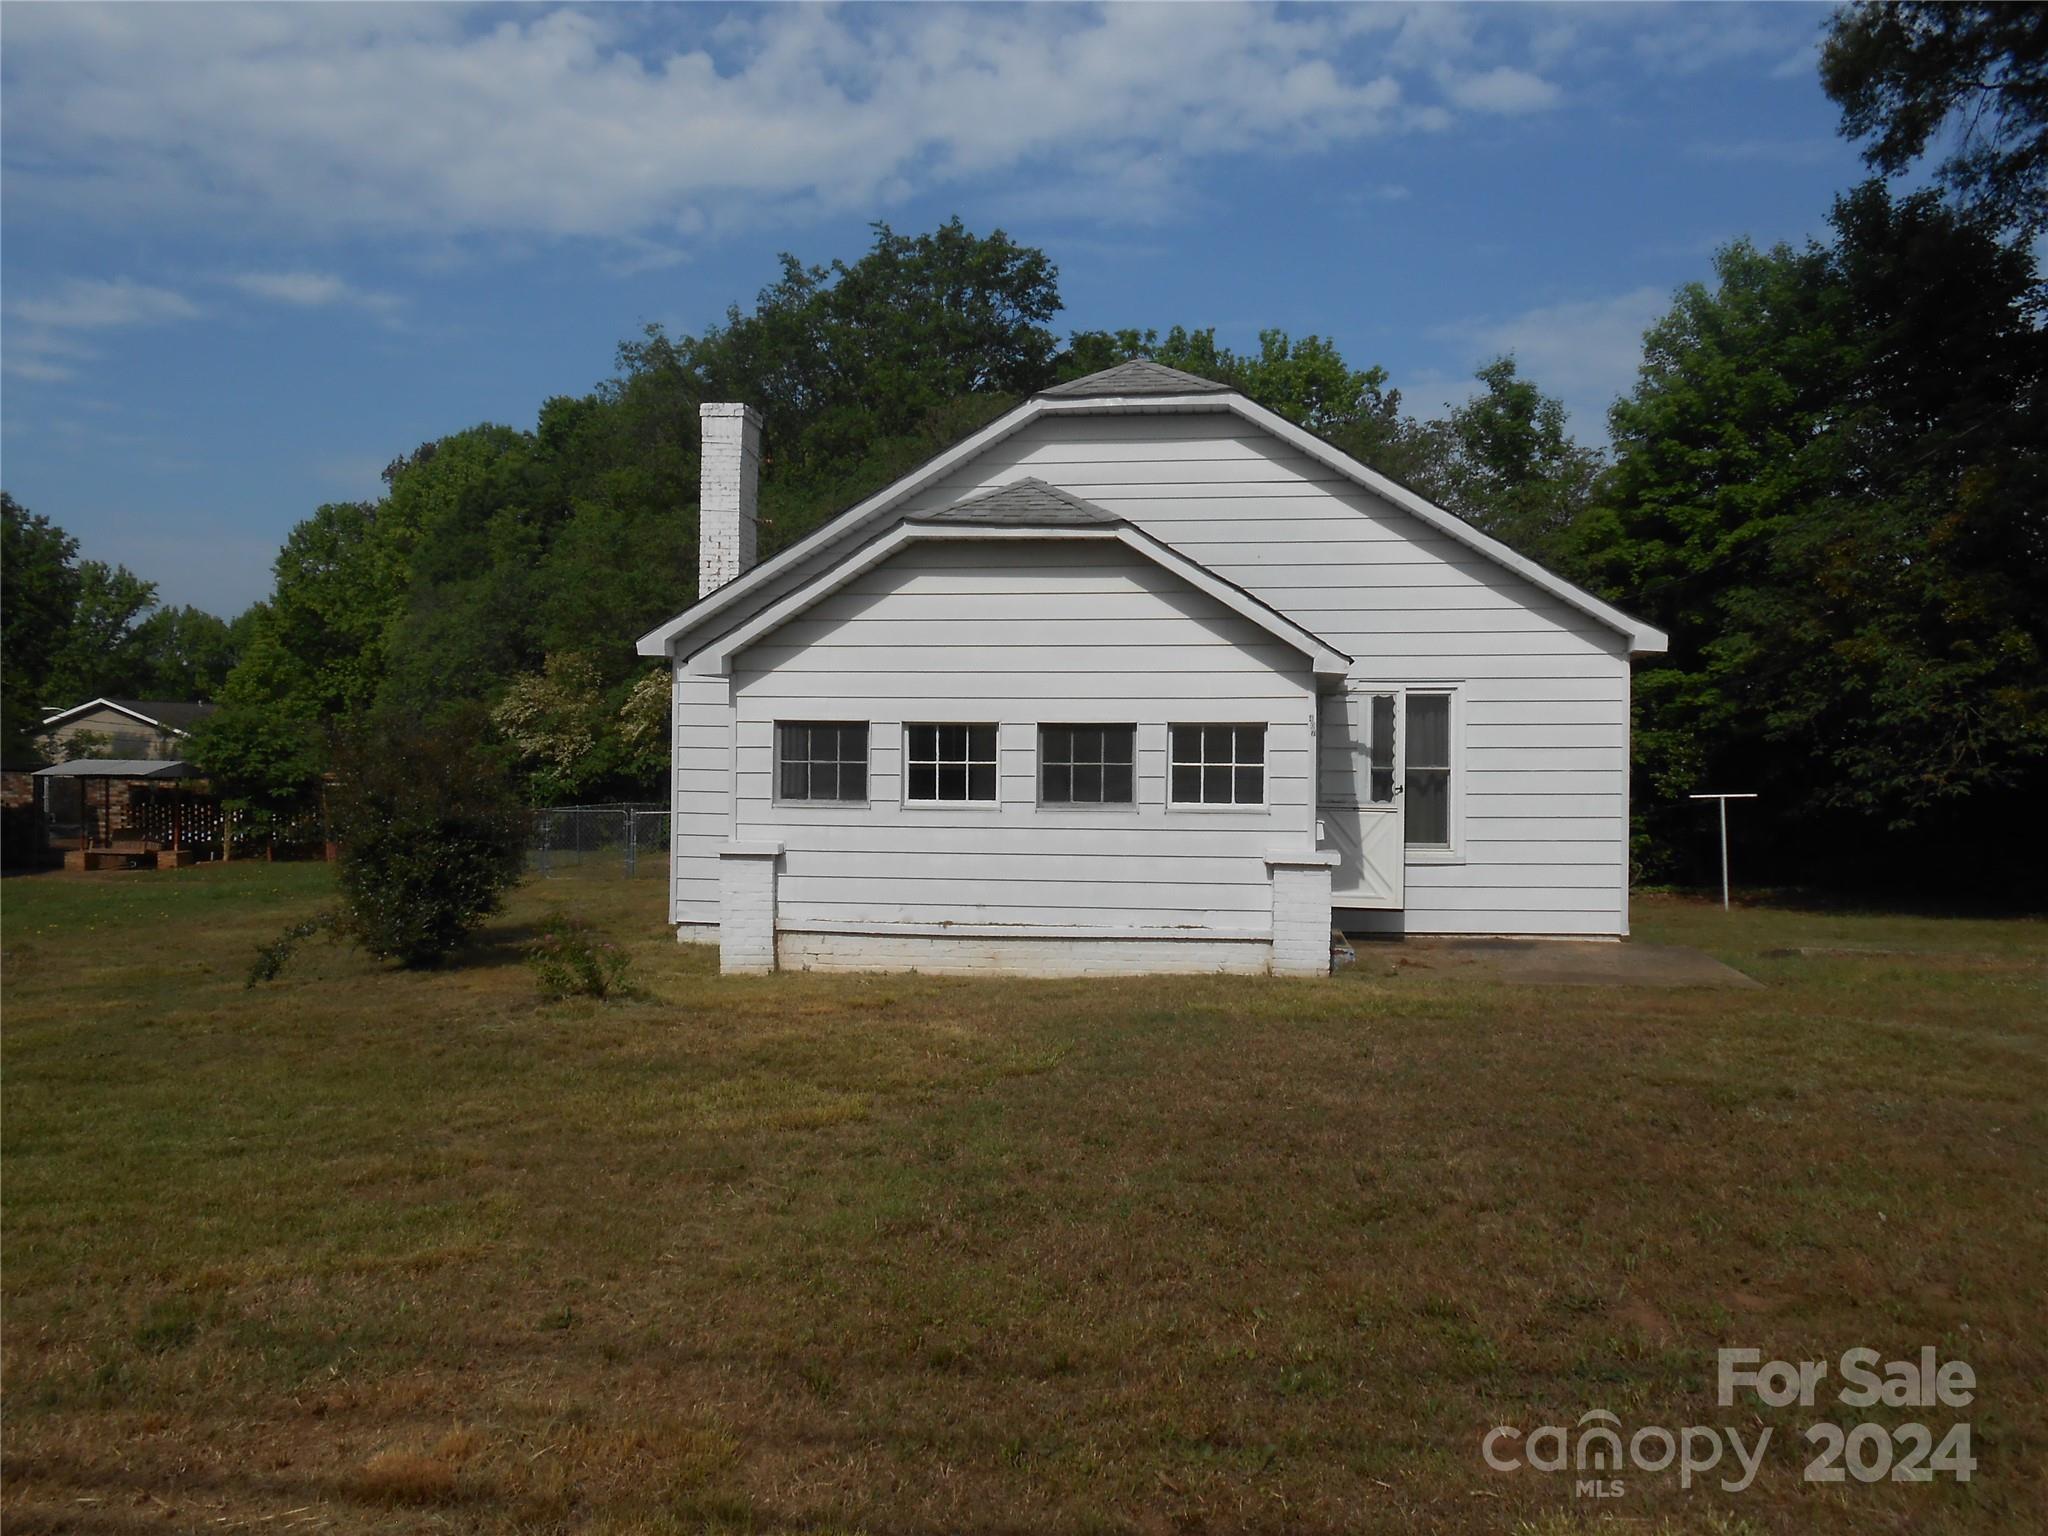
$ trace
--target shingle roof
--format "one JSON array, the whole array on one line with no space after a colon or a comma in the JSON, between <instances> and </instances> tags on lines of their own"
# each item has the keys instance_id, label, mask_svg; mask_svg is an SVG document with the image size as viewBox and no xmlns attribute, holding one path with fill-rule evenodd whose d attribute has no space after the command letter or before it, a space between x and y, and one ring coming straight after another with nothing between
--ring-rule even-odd
<instances>
[{"instance_id":1,"label":"shingle roof","mask_svg":"<svg viewBox=\"0 0 2048 1536\"><path fill-rule=\"evenodd\" d=\"M918 515L915 521L1007 526L1099 526L1119 524L1123 519L1038 479L1027 478L961 501L938 512Z\"/></svg>"},{"instance_id":2,"label":"shingle roof","mask_svg":"<svg viewBox=\"0 0 2048 1536\"><path fill-rule=\"evenodd\" d=\"M1041 396L1062 398L1230 393L1229 386L1156 363L1148 358L1140 358L1039 392Z\"/></svg>"},{"instance_id":3,"label":"shingle roof","mask_svg":"<svg viewBox=\"0 0 2048 1536\"><path fill-rule=\"evenodd\" d=\"M192 764L180 759L163 760L147 759L76 759L35 770L33 776L48 778L108 778L126 780L165 779L183 779L203 776Z\"/></svg>"}]
</instances>

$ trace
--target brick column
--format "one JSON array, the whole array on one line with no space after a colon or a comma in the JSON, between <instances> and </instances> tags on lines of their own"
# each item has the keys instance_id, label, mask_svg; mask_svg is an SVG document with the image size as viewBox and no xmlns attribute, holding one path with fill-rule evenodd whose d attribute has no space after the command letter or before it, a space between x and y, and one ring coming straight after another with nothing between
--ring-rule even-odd
<instances>
[{"instance_id":1,"label":"brick column","mask_svg":"<svg viewBox=\"0 0 2048 1536\"><path fill-rule=\"evenodd\" d=\"M730 843L720 849L720 967L723 974L764 974L776 970L776 942L775 933L778 865L784 848L777 842Z\"/></svg>"},{"instance_id":2,"label":"brick column","mask_svg":"<svg viewBox=\"0 0 2048 1536\"><path fill-rule=\"evenodd\" d=\"M1330 971L1331 871L1340 856L1333 852L1269 853L1265 860L1272 877L1273 938L1272 970L1275 975L1326 976Z\"/></svg>"}]
</instances>

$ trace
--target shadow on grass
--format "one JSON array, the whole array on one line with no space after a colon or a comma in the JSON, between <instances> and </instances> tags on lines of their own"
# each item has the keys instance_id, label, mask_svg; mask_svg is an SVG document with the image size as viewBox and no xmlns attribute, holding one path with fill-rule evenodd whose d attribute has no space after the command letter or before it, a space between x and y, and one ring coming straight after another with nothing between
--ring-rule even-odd
<instances>
[{"instance_id":1,"label":"shadow on grass","mask_svg":"<svg viewBox=\"0 0 2048 1536\"><path fill-rule=\"evenodd\" d=\"M1968 920L2048 920L2048 907L2039 902L1991 896L1949 895L1937 898L1898 892L1854 891L1805 886L1735 887L1730 896L1736 909L1778 909L1819 915ZM1719 886L1636 886L1633 896L1719 904L1721 897Z\"/></svg>"}]
</instances>

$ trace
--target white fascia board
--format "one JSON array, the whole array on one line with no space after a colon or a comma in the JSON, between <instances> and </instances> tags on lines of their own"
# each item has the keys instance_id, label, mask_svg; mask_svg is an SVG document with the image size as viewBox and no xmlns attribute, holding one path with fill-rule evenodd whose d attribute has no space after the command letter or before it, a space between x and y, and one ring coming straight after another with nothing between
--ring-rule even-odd
<instances>
[{"instance_id":1,"label":"white fascia board","mask_svg":"<svg viewBox=\"0 0 2048 1536\"><path fill-rule=\"evenodd\" d=\"M1270 432L1311 457L1336 470L1427 525L1483 555L1569 605L1626 636L1632 654L1662 653L1668 649L1668 635L1593 596L1464 521L1267 409L1237 394L1213 397L1220 405Z\"/></svg>"},{"instance_id":2,"label":"white fascia board","mask_svg":"<svg viewBox=\"0 0 2048 1536\"><path fill-rule=\"evenodd\" d=\"M945 476L947 472L1017 431L1044 412L1048 402L1033 399L1023 404L870 498L739 577L703 597L687 610L638 639L637 654L658 657L670 654L677 638L706 624L761 587L817 558L826 550L865 531L868 524L910 496Z\"/></svg>"},{"instance_id":3,"label":"white fascia board","mask_svg":"<svg viewBox=\"0 0 2048 1536\"><path fill-rule=\"evenodd\" d=\"M1230 412L1263 429L1383 499L1627 638L1631 655L1666 652L1668 635L1593 596L1424 498L1238 393L1030 400L816 532L723 587L637 641L639 655L669 655L677 638L708 622L763 585L813 559L837 543L858 536L868 524L961 464L1042 416L1059 415Z\"/></svg>"},{"instance_id":4,"label":"white fascia board","mask_svg":"<svg viewBox=\"0 0 2048 1536\"><path fill-rule=\"evenodd\" d=\"M899 524L693 655L685 665L691 673L728 675L738 653L913 542L1117 541L1224 605L1307 657L1318 676L1347 676L1352 660L1297 624L1185 556L1129 525L1094 528L950 525L909 521Z\"/></svg>"},{"instance_id":5,"label":"white fascia board","mask_svg":"<svg viewBox=\"0 0 2048 1536\"><path fill-rule=\"evenodd\" d=\"M692 655L685 664L689 672L700 674L729 674L734 655L893 555L912 541L965 541L993 539L1113 539L1118 530L1106 526L1098 530L1079 528L1037 529L990 526L952 526L904 522L839 561Z\"/></svg>"},{"instance_id":6,"label":"white fascia board","mask_svg":"<svg viewBox=\"0 0 2048 1536\"><path fill-rule=\"evenodd\" d=\"M97 698L83 704L69 708L46 717L41 723L41 729L53 727L76 715L102 708L110 709L146 725L176 736L184 736L188 734L185 730L165 723L106 698Z\"/></svg>"}]
</instances>

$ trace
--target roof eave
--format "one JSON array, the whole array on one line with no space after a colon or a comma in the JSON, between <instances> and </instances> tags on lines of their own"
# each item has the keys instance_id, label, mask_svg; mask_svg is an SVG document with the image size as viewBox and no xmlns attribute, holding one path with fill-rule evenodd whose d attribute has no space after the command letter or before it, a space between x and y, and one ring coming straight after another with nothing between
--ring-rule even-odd
<instances>
[{"instance_id":1,"label":"roof eave","mask_svg":"<svg viewBox=\"0 0 2048 1536\"><path fill-rule=\"evenodd\" d=\"M1597 598L1304 429L1235 391L1207 391L1193 394L1060 397L1036 396L761 565L703 598L670 621L640 637L635 649L645 657L672 656L679 640L772 579L797 572L846 537L855 536L865 522L939 479L944 473L1043 416L1113 410L1136 412L1187 411L1228 411L1268 431L1428 525L1463 544L1624 637L1630 655L1658 654L1668 650L1668 635Z\"/></svg>"},{"instance_id":2,"label":"roof eave","mask_svg":"<svg viewBox=\"0 0 2048 1536\"><path fill-rule=\"evenodd\" d=\"M61 724L71 717L97 709L111 709L134 720L173 735L184 736L188 734L186 730L135 710L114 700L102 697L62 710L44 718L39 729L48 729Z\"/></svg>"},{"instance_id":3,"label":"roof eave","mask_svg":"<svg viewBox=\"0 0 2048 1536\"><path fill-rule=\"evenodd\" d=\"M868 499L843 513L734 580L704 595L674 618L641 636L636 643L636 653L648 657L673 656L676 641L777 577L797 572L846 537L854 535L865 521L942 477L947 470L1009 436L1043 413L1049 403L1033 397Z\"/></svg>"},{"instance_id":4,"label":"roof eave","mask_svg":"<svg viewBox=\"0 0 2048 1536\"><path fill-rule=\"evenodd\" d=\"M1668 635L1598 598L1420 495L1242 395L1220 396L1234 412L1340 472L1422 522L1469 547L1626 638L1630 655L1659 653L1668 648Z\"/></svg>"}]
</instances>

